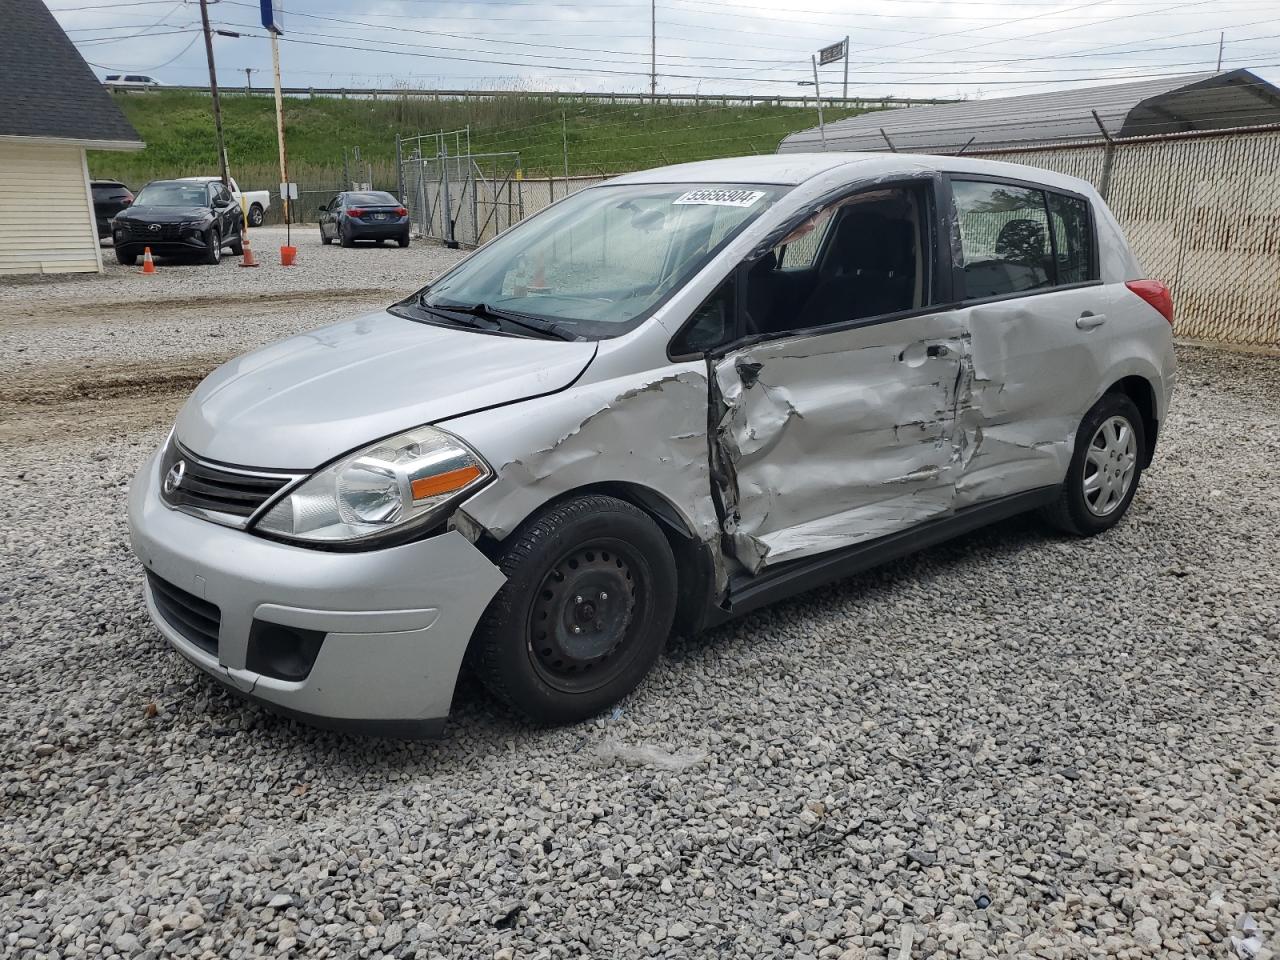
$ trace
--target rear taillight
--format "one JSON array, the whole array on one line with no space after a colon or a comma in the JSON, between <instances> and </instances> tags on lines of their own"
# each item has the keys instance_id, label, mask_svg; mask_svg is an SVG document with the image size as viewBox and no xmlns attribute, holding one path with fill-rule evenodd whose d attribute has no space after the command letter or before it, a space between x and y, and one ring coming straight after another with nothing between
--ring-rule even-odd
<instances>
[{"instance_id":1,"label":"rear taillight","mask_svg":"<svg viewBox=\"0 0 1280 960\"><path fill-rule=\"evenodd\" d=\"M397 217L403 217L407 216L408 212L406 208L402 206L396 207L394 212Z\"/></svg>"},{"instance_id":2,"label":"rear taillight","mask_svg":"<svg viewBox=\"0 0 1280 960\"><path fill-rule=\"evenodd\" d=\"M121 202L122 207L126 207L130 205L134 201L132 196L121 197L120 203Z\"/></svg>"},{"instance_id":3,"label":"rear taillight","mask_svg":"<svg viewBox=\"0 0 1280 960\"><path fill-rule=\"evenodd\" d=\"M359 218L364 216L365 212L364 208L348 208L347 215Z\"/></svg>"},{"instance_id":4,"label":"rear taillight","mask_svg":"<svg viewBox=\"0 0 1280 960\"><path fill-rule=\"evenodd\" d=\"M1157 280L1144 279L1125 282L1127 288L1136 294L1158 311L1167 321L1171 326L1174 322L1174 308L1170 290L1165 284Z\"/></svg>"}]
</instances>

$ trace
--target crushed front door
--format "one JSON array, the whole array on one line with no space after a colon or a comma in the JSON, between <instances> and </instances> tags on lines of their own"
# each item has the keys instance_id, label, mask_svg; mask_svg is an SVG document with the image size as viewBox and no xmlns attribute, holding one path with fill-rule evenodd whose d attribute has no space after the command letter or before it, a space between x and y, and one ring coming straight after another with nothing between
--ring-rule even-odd
<instances>
[{"instance_id":1,"label":"crushed front door","mask_svg":"<svg viewBox=\"0 0 1280 960\"><path fill-rule=\"evenodd\" d=\"M966 435L955 430L957 398L967 395L969 363L965 311L950 310L834 331L772 340L730 352L714 366L712 423L719 421L712 447L728 545L734 555L749 571L884 536L949 512L953 508L954 483L966 460Z\"/></svg>"}]
</instances>

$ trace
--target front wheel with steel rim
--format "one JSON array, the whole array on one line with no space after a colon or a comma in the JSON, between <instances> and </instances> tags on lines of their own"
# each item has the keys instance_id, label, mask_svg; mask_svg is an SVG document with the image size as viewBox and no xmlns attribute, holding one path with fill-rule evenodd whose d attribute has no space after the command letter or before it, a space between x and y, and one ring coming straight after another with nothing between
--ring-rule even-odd
<instances>
[{"instance_id":1,"label":"front wheel with steel rim","mask_svg":"<svg viewBox=\"0 0 1280 960\"><path fill-rule=\"evenodd\" d=\"M508 579L491 602L473 640L469 656L481 680L500 699L538 723L576 722L594 715L634 690L660 654L671 626L676 596L675 564L668 541L655 522L636 507L612 497L594 494L567 499L546 509L507 539L497 564Z\"/></svg>"},{"instance_id":2,"label":"front wheel with steel rim","mask_svg":"<svg viewBox=\"0 0 1280 960\"><path fill-rule=\"evenodd\" d=\"M1136 491L1142 471L1142 454L1145 442L1145 424L1136 406L1127 395L1109 392L1086 414L1078 430L1072 460L1059 499L1045 509L1046 518L1059 529L1080 536L1089 536L1104 531L1118 522L1127 510Z\"/></svg>"}]
</instances>

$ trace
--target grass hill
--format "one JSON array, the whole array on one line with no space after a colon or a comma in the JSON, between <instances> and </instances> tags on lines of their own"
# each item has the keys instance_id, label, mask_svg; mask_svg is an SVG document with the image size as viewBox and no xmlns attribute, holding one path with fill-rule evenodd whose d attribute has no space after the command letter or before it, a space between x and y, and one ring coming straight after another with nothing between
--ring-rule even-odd
<instances>
[{"instance_id":1,"label":"grass hill","mask_svg":"<svg viewBox=\"0 0 1280 960\"><path fill-rule=\"evenodd\" d=\"M784 135L816 125L816 111L796 107L758 106L619 104L513 96L495 100L435 101L404 96L390 98L289 97L285 101L286 133L291 177L305 189L312 183L336 184L341 178L344 147L360 147L362 160L372 164L375 182L394 184L395 136L471 127L472 152L519 152L526 175L563 174L563 137L566 141L571 174L612 173L689 160L756 153L773 153ZM195 92L115 93L116 101L148 145L138 153L90 152L90 174L96 178L116 178L134 187L154 178L218 172L209 97ZM223 123L232 172L245 186L269 187L279 181L273 100L267 90L247 96L241 91L226 91L222 99ZM860 112L828 110L828 121Z\"/></svg>"}]
</instances>

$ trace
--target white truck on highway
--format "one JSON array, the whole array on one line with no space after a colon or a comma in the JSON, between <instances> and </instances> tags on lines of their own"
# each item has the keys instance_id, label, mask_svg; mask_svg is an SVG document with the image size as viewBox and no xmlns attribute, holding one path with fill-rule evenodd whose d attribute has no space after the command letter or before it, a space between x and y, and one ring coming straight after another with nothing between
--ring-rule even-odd
<instances>
[{"instance_id":1,"label":"white truck on highway","mask_svg":"<svg viewBox=\"0 0 1280 960\"><path fill-rule=\"evenodd\" d=\"M229 187L234 198L245 212L249 226L255 227L263 225L266 211L270 208L270 192L266 190L250 191L243 193L233 177L229 179ZM185 180L204 182L217 181L222 178L216 176L198 176L194 177L179 178Z\"/></svg>"}]
</instances>

